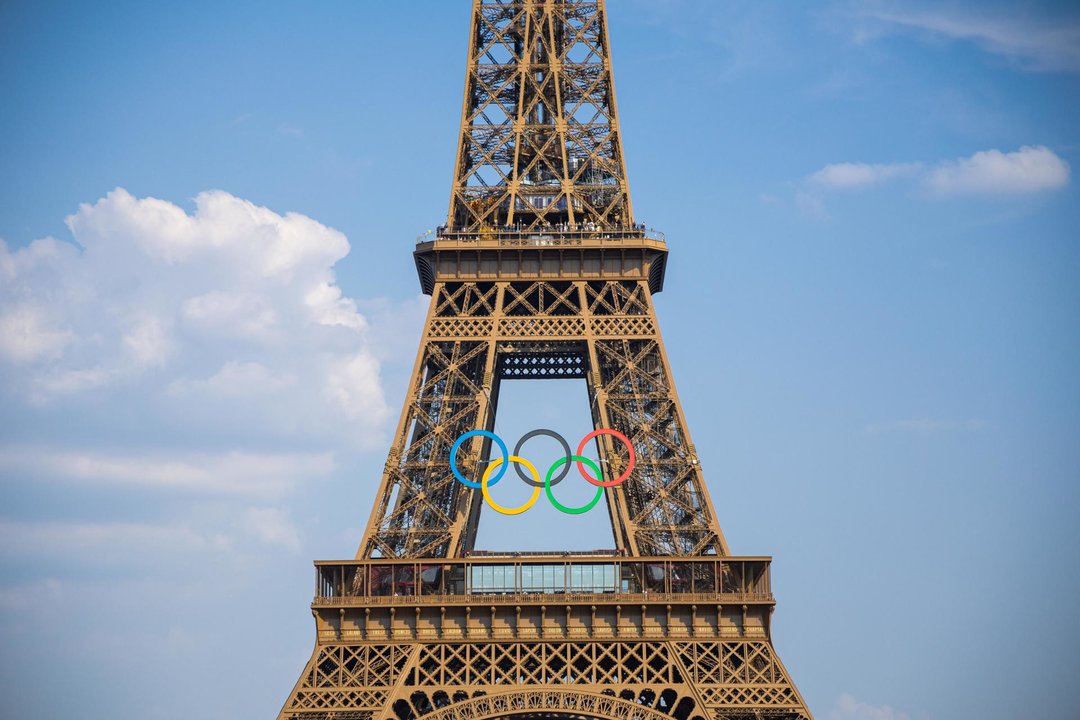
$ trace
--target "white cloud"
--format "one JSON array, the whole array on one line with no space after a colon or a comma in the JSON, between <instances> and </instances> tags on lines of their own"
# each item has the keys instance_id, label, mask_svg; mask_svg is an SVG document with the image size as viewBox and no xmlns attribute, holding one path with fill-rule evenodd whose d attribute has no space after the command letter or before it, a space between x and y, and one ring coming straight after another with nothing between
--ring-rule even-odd
<instances>
[{"instance_id":1,"label":"white cloud","mask_svg":"<svg viewBox=\"0 0 1080 720\"><path fill-rule=\"evenodd\" d=\"M60 356L66 346L74 340L74 335L69 330L52 327L40 307L23 305L10 307L0 318L0 358L14 364L24 364L42 360L51 360Z\"/></svg>"},{"instance_id":2,"label":"white cloud","mask_svg":"<svg viewBox=\"0 0 1080 720\"><path fill-rule=\"evenodd\" d=\"M359 420L378 399L373 396L374 390L368 379L377 370L377 361L369 355L359 354L353 357L340 360L331 367L326 383L326 395L350 418Z\"/></svg>"},{"instance_id":3,"label":"white cloud","mask_svg":"<svg viewBox=\"0 0 1080 720\"><path fill-rule=\"evenodd\" d=\"M921 167L915 163L872 164L844 162L828 165L808 177L811 183L831 189L842 189L863 187L883 183L891 179L914 174Z\"/></svg>"},{"instance_id":4,"label":"white cloud","mask_svg":"<svg viewBox=\"0 0 1080 720\"><path fill-rule=\"evenodd\" d=\"M905 5L903 10L863 10L863 15L895 28L923 32L935 37L973 42L988 52L1005 57L1028 69L1039 71L1057 71L1080 72L1080 25L1075 18L1035 18L1022 14L993 17L981 8L977 16L946 10L936 7L931 10L913 12L910 5Z\"/></svg>"},{"instance_id":5,"label":"white cloud","mask_svg":"<svg viewBox=\"0 0 1080 720\"><path fill-rule=\"evenodd\" d=\"M9 556L37 558L42 556L75 558L82 562L91 556L106 562L147 556L157 552L181 553L190 552L215 552L230 550L231 540L223 534L203 533L185 525L157 525L145 523L109 523L15 522L0 521L0 549Z\"/></svg>"},{"instance_id":6,"label":"white cloud","mask_svg":"<svg viewBox=\"0 0 1080 720\"><path fill-rule=\"evenodd\" d=\"M165 200L135 197L119 188L66 219L77 246L47 238L15 250L0 244L0 386L40 406L93 390L103 398L139 386L135 400L149 404L148 414L244 428L249 434L266 428L285 433L296 426L298 413L312 419L312 432L339 432L356 438L379 429L388 414L381 387L379 362L372 351L368 323L336 283L333 266L350 251L347 239L339 232L297 213L279 214L218 190L197 195L193 214ZM261 395L261 401L238 406L235 397Z\"/></svg>"},{"instance_id":7,"label":"white cloud","mask_svg":"<svg viewBox=\"0 0 1080 720\"><path fill-rule=\"evenodd\" d=\"M342 297L341 289L328 283L321 283L311 289L303 300L311 312L314 320L320 324L328 326L339 326L363 331L366 327L365 319L358 314L355 301Z\"/></svg>"},{"instance_id":8,"label":"white cloud","mask_svg":"<svg viewBox=\"0 0 1080 720\"><path fill-rule=\"evenodd\" d=\"M76 663L171 647L209 624L222 596L252 593L303 608L311 581L304 543L319 547L362 518L353 511L377 481L382 458L357 451L385 451L387 409L381 380L384 362L392 375L411 363L427 298L402 302L349 297L336 282L335 267L351 248L344 235L300 214L274 212L222 192L202 193L190 209L117 190L68 217L72 243L45 237L18 249L0 243L0 486L0 631L18 647L43 649L64 642L66 660ZM267 623L266 603L257 603L241 631L250 636ZM223 651L204 645L183 651L185 657ZM145 610L168 605L166 625Z\"/></svg>"},{"instance_id":9,"label":"white cloud","mask_svg":"<svg viewBox=\"0 0 1080 720\"><path fill-rule=\"evenodd\" d=\"M71 451L52 447L0 447L0 476L101 485L131 486L155 489L192 491L212 495L274 496L284 493L300 482L324 476L333 471L335 464L331 453L269 453L229 452L217 454L176 451L168 453L145 452L122 454Z\"/></svg>"},{"instance_id":10,"label":"white cloud","mask_svg":"<svg viewBox=\"0 0 1080 720\"><path fill-rule=\"evenodd\" d=\"M270 340L277 322L277 316L265 297L252 293L244 293L216 290L186 299L181 306L181 316L185 323L200 332L256 340Z\"/></svg>"},{"instance_id":11,"label":"white cloud","mask_svg":"<svg viewBox=\"0 0 1080 720\"><path fill-rule=\"evenodd\" d=\"M874 706L860 701L846 693L841 695L829 716L829 720L910 720L910 716L887 706Z\"/></svg>"},{"instance_id":12,"label":"white cloud","mask_svg":"<svg viewBox=\"0 0 1080 720\"><path fill-rule=\"evenodd\" d=\"M204 396L224 398L255 398L268 394L274 394L298 381L293 375L275 373L262 364L253 362L229 361L211 376L205 379L193 380L184 379L175 381L167 388L167 393L175 397L194 396L199 397Z\"/></svg>"},{"instance_id":13,"label":"white cloud","mask_svg":"<svg viewBox=\"0 0 1080 720\"><path fill-rule=\"evenodd\" d=\"M81 564L137 565L156 560L171 565L178 560L191 560L195 556L211 554L227 558L238 550L257 549L266 546L298 553L301 544L299 532L285 512L280 509L253 507L243 511L230 527L223 528L199 519L182 522L116 522L0 521L0 558L29 559L47 561L61 559Z\"/></svg>"},{"instance_id":14,"label":"white cloud","mask_svg":"<svg viewBox=\"0 0 1080 720\"><path fill-rule=\"evenodd\" d=\"M241 530L247 535L266 545L280 547L294 553L300 550L301 544L299 532L286 513L278 508L249 508L242 515L238 525Z\"/></svg>"},{"instance_id":15,"label":"white cloud","mask_svg":"<svg viewBox=\"0 0 1080 720\"><path fill-rule=\"evenodd\" d=\"M925 180L928 187L940 194L1020 194L1058 189L1069 182L1070 166L1061 158L1044 146L1023 146L1018 151L1005 153L995 149L975 153L969 157L943 163L930 171Z\"/></svg>"},{"instance_id":16,"label":"white cloud","mask_svg":"<svg viewBox=\"0 0 1080 720\"><path fill-rule=\"evenodd\" d=\"M190 213L165 200L135 197L120 188L66 219L75 243L45 238L16 249L0 242L0 408L19 424L0 446L0 490L5 498L56 493L80 498L48 507L78 521L52 527L24 505L11 507L0 520L9 537L27 543L54 530L67 542L174 545L177 558L209 546L226 553L246 542L297 550L301 537L284 510L251 505L281 501L304 484L337 480L344 458L355 463L357 450L385 449L387 408L382 389L380 360L403 361L375 342L403 334L403 327L420 324L420 302L363 301L377 316L373 326L337 284L333 268L351 249L344 235L300 214L275 212L219 191L199 194ZM83 502L84 498L114 498L123 508ZM173 518L169 527L159 525L162 514ZM290 498L299 503L311 497L297 493Z\"/></svg>"},{"instance_id":17,"label":"white cloud","mask_svg":"<svg viewBox=\"0 0 1080 720\"><path fill-rule=\"evenodd\" d=\"M915 179L938 196L970 194L1028 194L1058 189L1069 183L1070 171L1069 164L1045 146L1023 146L1018 151L1008 152L992 149L974 153L969 157L934 163L928 166L920 163L897 163L875 164L848 162L830 164L806 177L802 188L796 191L796 205L807 214L819 217L827 217L821 195L829 191L857 189L906 178Z\"/></svg>"},{"instance_id":18,"label":"white cloud","mask_svg":"<svg viewBox=\"0 0 1080 720\"><path fill-rule=\"evenodd\" d=\"M31 393L29 399L33 404L43 404L53 397L58 396L77 394L107 384L114 373L108 372L100 367L90 367L71 370L48 368L37 374L32 378Z\"/></svg>"},{"instance_id":19,"label":"white cloud","mask_svg":"<svg viewBox=\"0 0 1080 720\"><path fill-rule=\"evenodd\" d=\"M162 319L152 315L148 315L134 320L131 330L123 336L122 342L137 368L159 368L164 366L171 350L172 341L164 326Z\"/></svg>"}]
</instances>

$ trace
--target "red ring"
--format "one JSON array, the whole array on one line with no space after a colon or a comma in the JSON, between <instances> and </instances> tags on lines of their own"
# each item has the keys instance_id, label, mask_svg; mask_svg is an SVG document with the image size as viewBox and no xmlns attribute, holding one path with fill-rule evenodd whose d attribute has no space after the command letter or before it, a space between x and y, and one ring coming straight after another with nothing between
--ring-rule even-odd
<instances>
[{"instance_id":1,"label":"red ring","mask_svg":"<svg viewBox=\"0 0 1080 720\"><path fill-rule=\"evenodd\" d=\"M586 481L595 486L602 487L612 487L620 484L626 480L634 468L636 461L636 456L633 446L624 434L611 428L602 428L589 433L582 440L577 449L577 455L583 455L585 447L589 440L603 434L611 435L622 441L629 450L629 463L625 471L615 480L604 482L590 477L581 461L576 461L579 471Z\"/></svg>"}]
</instances>

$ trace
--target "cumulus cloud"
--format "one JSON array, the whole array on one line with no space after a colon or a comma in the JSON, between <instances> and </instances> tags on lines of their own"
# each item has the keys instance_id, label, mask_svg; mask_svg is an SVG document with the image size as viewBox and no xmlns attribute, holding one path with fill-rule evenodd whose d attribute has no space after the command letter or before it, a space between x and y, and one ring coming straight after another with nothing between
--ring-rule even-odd
<instances>
[{"instance_id":1,"label":"cumulus cloud","mask_svg":"<svg viewBox=\"0 0 1080 720\"><path fill-rule=\"evenodd\" d=\"M274 333L278 326L278 319L273 308L265 297L248 292L216 290L186 299L181 305L180 314L183 321L192 327L208 334L214 334L224 337L234 336L246 339L267 341L275 337Z\"/></svg>"},{"instance_id":2,"label":"cumulus cloud","mask_svg":"<svg viewBox=\"0 0 1080 720\"><path fill-rule=\"evenodd\" d=\"M373 344L421 321L418 303L363 300L376 314L374 327L337 283L333 268L351 249L344 234L297 213L278 213L218 190L197 195L191 212L163 199L138 198L119 188L66 218L73 243L45 237L17 249L0 242L0 417L12 424L0 447L0 500L59 492L47 516L25 504L9 502L0 517L0 543L9 548L36 546L61 567L68 551L121 561L169 549L171 563L182 564L200 553L231 554L255 545L298 552L302 536L282 506L303 483L333 482L355 450L384 449L386 410L379 363L400 361ZM393 329L382 328L384 318L393 318Z\"/></svg>"},{"instance_id":3,"label":"cumulus cloud","mask_svg":"<svg viewBox=\"0 0 1080 720\"><path fill-rule=\"evenodd\" d=\"M895 29L919 32L933 37L972 42L988 52L1010 59L1023 68L1038 71L1057 71L1080 72L1080 23L1074 18L1036 18L1026 14L996 17L981 10L976 16L952 9L937 7L920 11L912 9L911 5L889 9L874 8L863 10L863 15Z\"/></svg>"},{"instance_id":4,"label":"cumulus cloud","mask_svg":"<svg viewBox=\"0 0 1080 720\"><path fill-rule=\"evenodd\" d=\"M111 392L140 385L142 397L157 403L154 411L177 415L197 409L209 423L220 417L252 427L292 424L298 411L319 420L323 430L346 423L354 434L379 427L388 415L381 388L379 363L370 349L368 322L336 283L333 266L350 251L343 234L298 213L281 214L217 190L197 195L193 214L165 200L135 197L119 188L93 204L84 204L66 221L76 244L46 238L14 250L0 244L0 379L8 391L41 406L90 391ZM234 398L257 394L263 399L240 412Z\"/></svg>"},{"instance_id":5,"label":"cumulus cloud","mask_svg":"<svg viewBox=\"0 0 1080 720\"><path fill-rule=\"evenodd\" d=\"M1025 194L1061 188L1069 182L1070 166L1061 158L1044 146L1023 146L1018 151L1005 153L995 149L975 153L969 157L942 163L929 172L925 179L926 185L939 194Z\"/></svg>"},{"instance_id":6,"label":"cumulus cloud","mask_svg":"<svg viewBox=\"0 0 1080 720\"><path fill-rule=\"evenodd\" d=\"M49 321L44 318L41 307L13 305L6 314L0 317L0 358L14 364L26 364L44 359L51 360L57 358L68 344L74 339L74 335L69 331L51 327Z\"/></svg>"},{"instance_id":7,"label":"cumulus cloud","mask_svg":"<svg viewBox=\"0 0 1080 720\"><path fill-rule=\"evenodd\" d=\"M888 706L874 706L860 701L846 693L841 695L829 716L829 720L910 720L909 716Z\"/></svg>"},{"instance_id":8,"label":"cumulus cloud","mask_svg":"<svg viewBox=\"0 0 1080 720\"><path fill-rule=\"evenodd\" d=\"M828 165L809 176L809 181L815 185L833 189L842 189L863 187L883 183L894 178L913 175L921 166L915 163L868 164L862 163L844 162Z\"/></svg>"},{"instance_id":9,"label":"cumulus cloud","mask_svg":"<svg viewBox=\"0 0 1080 720\"><path fill-rule=\"evenodd\" d=\"M338 284L334 270L351 249L345 235L301 214L276 212L220 191L201 193L188 208L118 189L67 217L70 238L42 238L20 248L0 243L0 518L0 630L11 646L33 650L23 664L43 662L49 648L63 643L66 663L159 652L162 657L210 624L221 597L268 597L303 608L310 579L308 556L344 530L365 518L370 506L364 495L378 482L389 427L382 375L401 376L412 363L426 301L351 297ZM266 603L256 603L239 632L249 636L270 621ZM175 662L229 652L226 644L186 647ZM149 608L169 606L165 624ZM344 547L355 549L355 530Z\"/></svg>"},{"instance_id":10,"label":"cumulus cloud","mask_svg":"<svg viewBox=\"0 0 1080 720\"><path fill-rule=\"evenodd\" d=\"M253 398L269 393L273 394L296 382L296 378L288 374L277 374L262 364L255 362L228 361L216 373L205 379L179 379L170 384L167 391L172 395L180 397L191 395L242 398L246 397Z\"/></svg>"}]
</instances>

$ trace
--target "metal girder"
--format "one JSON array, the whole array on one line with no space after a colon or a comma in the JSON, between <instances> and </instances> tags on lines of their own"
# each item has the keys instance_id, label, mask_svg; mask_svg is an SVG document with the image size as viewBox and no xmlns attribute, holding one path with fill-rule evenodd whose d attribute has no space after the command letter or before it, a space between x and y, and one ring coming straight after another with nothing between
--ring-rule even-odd
<instances>
[{"instance_id":1,"label":"metal girder","mask_svg":"<svg viewBox=\"0 0 1080 720\"><path fill-rule=\"evenodd\" d=\"M458 436L472 429L493 429L501 379L516 377L545 378L585 377L595 426L615 428L631 439L638 460L635 469L625 483L607 490L618 549L636 555L728 555L688 432L664 350L647 283L641 280L575 281L522 280L481 283L438 282L433 294L420 356L412 378L411 402L405 407L389 457L373 515L357 557L455 557L472 550L480 513L479 493L457 482L450 469L449 450ZM479 477L489 461L487 440L479 438L459 452L458 463L468 477ZM626 450L603 435L599 449L608 473L627 464Z\"/></svg>"},{"instance_id":2,"label":"metal girder","mask_svg":"<svg viewBox=\"0 0 1080 720\"><path fill-rule=\"evenodd\" d=\"M570 641L545 638L441 641L435 638L411 642L406 639L367 643L328 643L316 649L279 718L283 720L357 720L371 718L475 720L500 718L532 712L549 717L558 716L655 720L702 720L706 718L810 720L805 704L769 642L760 640L705 641L632 638L594 639L584 636Z\"/></svg>"},{"instance_id":3,"label":"metal girder","mask_svg":"<svg viewBox=\"0 0 1080 720\"><path fill-rule=\"evenodd\" d=\"M732 558L720 529L678 397L652 299L663 288L667 249L663 237L634 224L621 145L603 0L474 0L458 157L447 224L418 244L414 256L422 290L432 296L414 369L371 514L355 560L316 563L316 646L278 720L465 720L587 718L630 720L813 720L772 643L770 558ZM624 483L605 489L617 549L610 552L499 555L475 550L482 494L457 481L450 468L451 445L465 431L494 428L500 383L513 378L584 378L594 426L621 431L635 449L636 465ZM454 458L464 474L476 482L492 459L488 439L475 436ZM625 446L602 434L597 445L605 480L616 478L630 457Z\"/></svg>"},{"instance_id":4,"label":"metal girder","mask_svg":"<svg viewBox=\"0 0 1080 720\"><path fill-rule=\"evenodd\" d=\"M447 226L462 232L501 227L538 228L563 225L574 228L591 224L605 228L629 228L633 219L618 120L604 2L537 0L474 0L471 37L457 159Z\"/></svg>"}]
</instances>

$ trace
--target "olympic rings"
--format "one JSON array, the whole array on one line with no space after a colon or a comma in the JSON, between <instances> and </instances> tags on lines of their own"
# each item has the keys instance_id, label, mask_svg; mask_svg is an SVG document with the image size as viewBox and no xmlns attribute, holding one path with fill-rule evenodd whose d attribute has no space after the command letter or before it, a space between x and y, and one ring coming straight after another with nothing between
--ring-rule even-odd
<instances>
[{"instance_id":1,"label":"olympic rings","mask_svg":"<svg viewBox=\"0 0 1080 720\"><path fill-rule=\"evenodd\" d=\"M520 438L511 454L503 440L498 435L486 430L471 430L459 436L450 448L449 456L451 469L456 479L467 487L481 490L485 502L497 512L506 515L522 514L534 505L543 489L551 505L564 514L578 515L588 512L599 503L604 494L604 489L620 485L629 477L635 466L636 457L633 445L623 433L610 428L600 428L586 435L579 444L576 454L570 452L570 446L560 434L546 429L538 429L531 431ZM605 434L614 436L626 445L629 455L628 467L617 478L605 482L600 479L603 474L598 463L582 455L589 440ZM503 455L489 463L483 472L480 482L473 482L466 478L457 466L456 455L464 441L474 436L482 436L494 442ZM581 475L597 489L593 499L580 507L569 507L560 503L555 497L552 488L565 478L571 465L576 463ZM517 464L515 471L524 482L534 489L530 497L523 505L513 508L500 505L491 498L490 488L502 478L510 464ZM549 436L558 441L565 454L554 462L547 471L543 481L534 465L519 455L521 449L528 440L539 435ZM587 464L595 477L589 475L586 469ZM522 465L531 477L521 470Z\"/></svg>"},{"instance_id":2,"label":"olympic rings","mask_svg":"<svg viewBox=\"0 0 1080 720\"><path fill-rule=\"evenodd\" d=\"M516 515L525 512L536 502L540 494L540 486L535 486L531 498L518 508L507 508L496 503L492 500L489 491L489 478L491 473L498 465L502 464L502 457L492 463L484 472L481 482L481 488L485 501L496 511L505 515ZM537 481L540 480L536 469L529 461L512 454L508 459L513 463L518 463L525 466Z\"/></svg>"},{"instance_id":3,"label":"olympic rings","mask_svg":"<svg viewBox=\"0 0 1080 720\"><path fill-rule=\"evenodd\" d=\"M589 433L582 440L577 449L577 455L581 456L589 440L603 434L611 435L622 441L627 447L629 454L629 460L626 470L616 479L605 482L598 480L601 473L597 472L597 479L594 479L587 474L581 461L577 461L579 471L586 481L599 487L612 487L620 484L626 480L634 468L636 461L636 455L632 444L624 434L611 428L602 428Z\"/></svg>"},{"instance_id":4,"label":"olympic rings","mask_svg":"<svg viewBox=\"0 0 1080 720\"><path fill-rule=\"evenodd\" d=\"M548 429L535 429L521 437L514 448L514 455L520 455L522 446L530 439L537 436L547 436L556 439L562 446L565 458L562 470L558 476L549 483L553 486L557 484L565 478L570 468L569 462L572 457L568 443L560 434ZM535 482L527 477L519 466L514 468L520 478L528 484L535 487L545 487L546 482Z\"/></svg>"},{"instance_id":5,"label":"olympic rings","mask_svg":"<svg viewBox=\"0 0 1080 720\"><path fill-rule=\"evenodd\" d=\"M486 430L477 429L465 433L458 437L452 446L449 454L451 469L456 479L467 487L474 489L480 488L482 484L471 481L464 477L458 468L455 459L457 450L466 439L476 436L488 437L494 441L501 451L504 458L509 458L509 453L507 447L503 440L495 434ZM495 485L504 476L506 469L505 464L489 485Z\"/></svg>"},{"instance_id":6,"label":"olympic rings","mask_svg":"<svg viewBox=\"0 0 1080 720\"><path fill-rule=\"evenodd\" d=\"M549 469L545 481L544 488L549 502L557 509L566 514L582 514L590 510L600 501L604 492L603 488L598 487L594 498L586 504L577 508L566 507L556 500L551 488L555 483L551 481L551 476L561 464L568 468L571 461L583 462L588 463L597 475L601 474L599 466L590 459L579 455L573 455L568 458L564 457L557 459Z\"/></svg>"}]
</instances>

